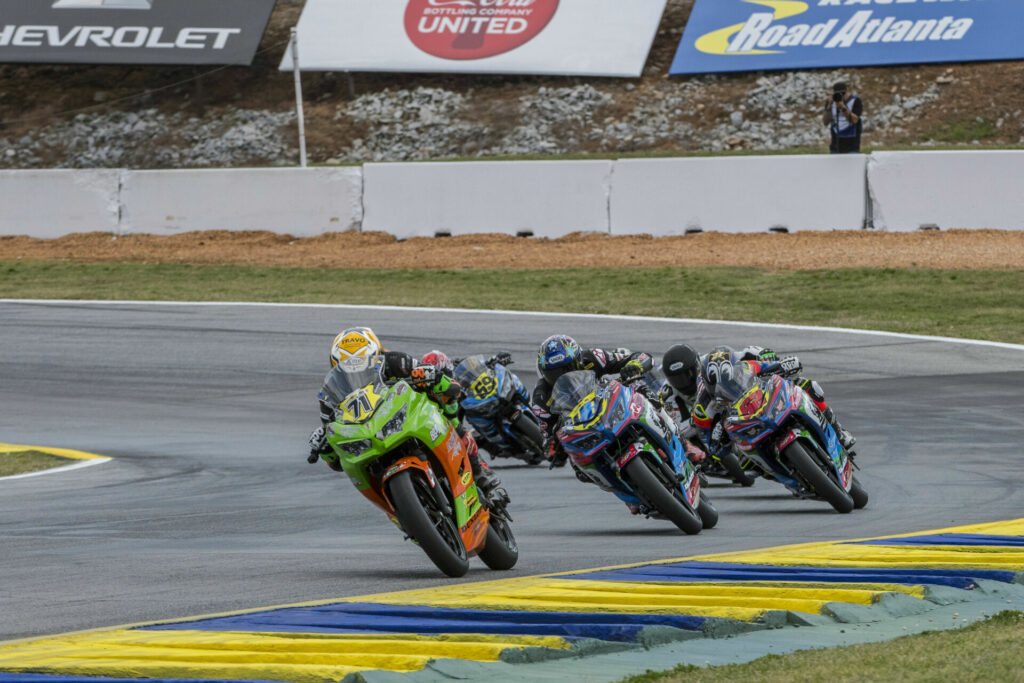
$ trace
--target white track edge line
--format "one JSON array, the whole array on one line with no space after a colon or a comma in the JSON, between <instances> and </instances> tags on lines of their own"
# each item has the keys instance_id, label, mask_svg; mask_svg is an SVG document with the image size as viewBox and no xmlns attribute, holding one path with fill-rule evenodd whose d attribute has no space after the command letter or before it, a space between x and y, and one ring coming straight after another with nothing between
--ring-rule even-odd
<instances>
[{"instance_id":1,"label":"white track edge line","mask_svg":"<svg viewBox=\"0 0 1024 683\"><path fill-rule=\"evenodd\" d=\"M933 336L851 328L740 321L603 314L532 311L430 307L409 307L384 305L294 303L272 302L198 302L176 301L96 300L64 300L0 299L0 303L23 304L52 304L89 306L102 305L133 306L193 306L200 307L237 306L283 308L317 308L341 310L367 310L481 314L511 316L618 320L641 322L656 322L699 325L713 325L827 332L876 336L919 341L962 344L1024 351L1024 345L1019 344L962 338Z\"/></svg>"},{"instance_id":2,"label":"white track edge line","mask_svg":"<svg viewBox=\"0 0 1024 683\"><path fill-rule=\"evenodd\" d=\"M96 458L82 461L68 465L31 472L22 474L0 477L0 482L65 472L108 462L113 458Z\"/></svg>"}]
</instances>

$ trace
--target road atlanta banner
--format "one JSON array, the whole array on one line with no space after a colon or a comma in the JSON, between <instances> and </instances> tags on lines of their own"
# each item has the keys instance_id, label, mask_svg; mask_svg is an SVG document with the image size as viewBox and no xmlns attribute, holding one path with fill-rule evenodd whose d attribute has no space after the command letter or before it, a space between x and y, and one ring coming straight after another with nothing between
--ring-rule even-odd
<instances>
[{"instance_id":1,"label":"road atlanta banner","mask_svg":"<svg viewBox=\"0 0 1024 683\"><path fill-rule=\"evenodd\" d=\"M667 0L307 0L298 25L299 57L302 70L486 73L609 76L634 77L641 75ZM290 49L285 54L281 70L292 70Z\"/></svg>"},{"instance_id":2,"label":"road atlanta banner","mask_svg":"<svg viewBox=\"0 0 1024 683\"><path fill-rule=\"evenodd\" d=\"M1015 59L1024 58L1024 40L1020 39L1024 20L1024 0L697 0L669 73L676 74L940 62Z\"/></svg>"}]
</instances>

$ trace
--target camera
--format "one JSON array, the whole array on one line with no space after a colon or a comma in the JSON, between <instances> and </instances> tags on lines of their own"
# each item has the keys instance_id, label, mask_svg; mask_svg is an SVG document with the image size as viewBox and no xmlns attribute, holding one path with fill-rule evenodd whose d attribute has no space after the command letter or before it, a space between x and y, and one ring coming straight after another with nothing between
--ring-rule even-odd
<instances>
[{"instance_id":1,"label":"camera","mask_svg":"<svg viewBox=\"0 0 1024 683\"><path fill-rule=\"evenodd\" d=\"M832 94L832 101L838 103L842 101L843 99L843 93L837 92Z\"/></svg>"}]
</instances>

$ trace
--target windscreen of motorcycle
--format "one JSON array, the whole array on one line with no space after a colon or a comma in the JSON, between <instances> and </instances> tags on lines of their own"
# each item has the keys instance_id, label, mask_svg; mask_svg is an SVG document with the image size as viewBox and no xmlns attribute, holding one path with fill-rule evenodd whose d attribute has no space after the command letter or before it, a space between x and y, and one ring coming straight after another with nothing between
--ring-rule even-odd
<instances>
[{"instance_id":1,"label":"windscreen of motorcycle","mask_svg":"<svg viewBox=\"0 0 1024 683\"><path fill-rule=\"evenodd\" d=\"M715 398L724 403L731 404L736 402L746 394L752 388L756 385L756 375L743 363L737 363L733 368L733 372L720 376L715 387Z\"/></svg>"},{"instance_id":2,"label":"windscreen of motorcycle","mask_svg":"<svg viewBox=\"0 0 1024 683\"><path fill-rule=\"evenodd\" d=\"M581 403L599 391L600 387L595 372L585 370L569 372L563 375L555 382L551 392L551 406L553 414L564 415L570 413Z\"/></svg>"},{"instance_id":3,"label":"windscreen of motorcycle","mask_svg":"<svg viewBox=\"0 0 1024 683\"><path fill-rule=\"evenodd\" d=\"M347 371L341 366L336 367L327 376L324 387L326 393L337 406L339 411L339 417L342 421L359 423L369 419L379 404L383 395L387 388L380 372L380 364L355 371Z\"/></svg>"},{"instance_id":4,"label":"windscreen of motorcycle","mask_svg":"<svg viewBox=\"0 0 1024 683\"><path fill-rule=\"evenodd\" d=\"M463 388L467 395L479 401L484 401L496 395L499 383L495 373L487 364L488 359L483 355L468 357L459 364L455 371L456 379Z\"/></svg>"}]
</instances>

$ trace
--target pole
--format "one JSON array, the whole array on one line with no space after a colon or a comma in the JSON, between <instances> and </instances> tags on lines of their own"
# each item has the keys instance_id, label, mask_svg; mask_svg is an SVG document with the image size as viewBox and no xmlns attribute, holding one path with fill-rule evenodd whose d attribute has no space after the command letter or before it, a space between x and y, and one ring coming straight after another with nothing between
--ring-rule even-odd
<instances>
[{"instance_id":1,"label":"pole","mask_svg":"<svg viewBox=\"0 0 1024 683\"><path fill-rule=\"evenodd\" d=\"M307 165L306 139L305 134L303 101L298 46L297 30L294 26L291 30L291 47L295 88L296 104L300 150L300 166L305 169Z\"/></svg>"}]
</instances>

